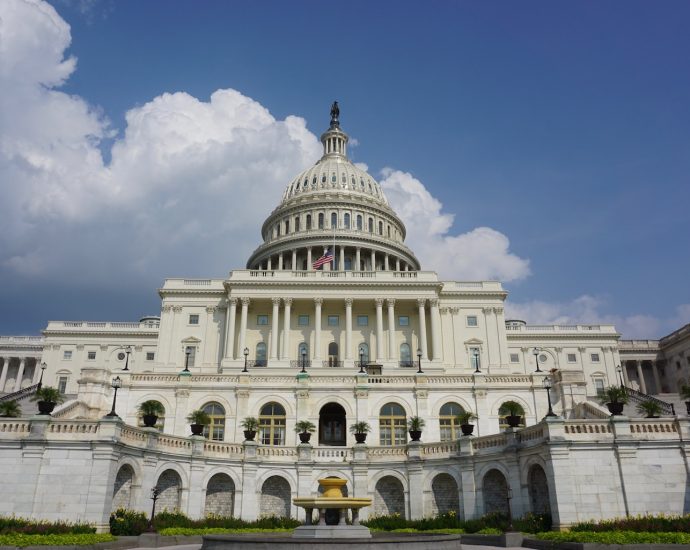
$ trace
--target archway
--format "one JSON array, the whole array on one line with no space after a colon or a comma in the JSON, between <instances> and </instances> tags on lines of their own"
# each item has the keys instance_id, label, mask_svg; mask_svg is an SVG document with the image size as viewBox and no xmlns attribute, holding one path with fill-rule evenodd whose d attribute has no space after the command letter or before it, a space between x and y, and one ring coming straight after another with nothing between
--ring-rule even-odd
<instances>
[{"instance_id":1,"label":"archway","mask_svg":"<svg viewBox=\"0 0 690 550\"><path fill-rule=\"evenodd\" d=\"M180 506L182 483L179 474L173 470L167 470L160 475L156 485L160 491L158 501L158 506L161 511L165 510L172 511L178 510Z\"/></svg>"},{"instance_id":2,"label":"archway","mask_svg":"<svg viewBox=\"0 0 690 550\"><path fill-rule=\"evenodd\" d=\"M483 483L483 489L484 511L485 514L500 512L501 513L506 513L508 504L508 486L504 475L498 469L492 469L484 476Z\"/></svg>"},{"instance_id":3,"label":"archway","mask_svg":"<svg viewBox=\"0 0 690 550\"><path fill-rule=\"evenodd\" d=\"M343 407L336 403L328 403L321 408L319 415L319 445L346 446L346 413Z\"/></svg>"},{"instance_id":4,"label":"archway","mask_svg":"<svg viewBox=\"0 0 690 550\"><path fill-rule=\"evenodd\" d=\"M392 476L385 476L376 483L373 502L373 514L376 516L385 516L397 514L404 518L405 513L404 489L401 482L396 478Z\"/></svg>"},{"instance_id":5,"label":"archway","mask_svg":"<svg viewBox=\"0 0 690 550\"><path fill-rule=\"evenodd\" d=\"M233 481L227 474L221 473L214 475L209 481L207 486L204 512L207 516L211 514L218 516L228 517L232 517L233 513L235 492L235 485Z\"/></svg>"},{"instance_id":6,"label":"archway","mask_svg":"<svg viewBox=\"0 0 690 550\"><path fill-rule=\"evenodd\" d=\"M528 476L528 488L530 500L531 511L536 514L551 514L550 500L548 489L548 484L545 472L540 465L535 464L529 469Z\"/></svg>"},{"instance_id":7,"label":"archway","mask_svg":"<svg viewBox=\"0 0 690 550\"><path fill-rule=\"evenodd\" d=\"M432 482L432 512L434 516L447 513L453 511L459 514L459 493L457 484L454 478L450 475L446 473L435 475Z\"/></svg>"},{"instance_id":8,"label":"archway","mask_svg":"<svg viewBox=\"0 0 690 550\"><path fill-rule=\"evenodd\" d=\"M130 465L125 464L119 469L115 479L113 497L111 509L114 511L120 508L130 508L132 486L134 478L134 471Z\"/></svg>"},{"instance_id":9,"label":"archway","mask_svg":"<svg viewBox=\"0 0 690 550\"><path fill-rule=\"evenodd\" d=\"M279 476L271 476L263 483L261 491L260 512L260 516L290 517L290 513L291 491L289 483L283 478Z\"/></svg>"}]
</instances>

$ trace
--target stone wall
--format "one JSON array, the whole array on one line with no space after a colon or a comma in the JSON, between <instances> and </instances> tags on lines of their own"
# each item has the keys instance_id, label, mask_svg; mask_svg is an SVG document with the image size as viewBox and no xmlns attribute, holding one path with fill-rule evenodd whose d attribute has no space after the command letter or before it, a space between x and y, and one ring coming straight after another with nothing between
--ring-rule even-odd
<instances>
[{"instance_id":1,"label":"stone wall","mask_svg":"<svg viewBox=\"0 0 690 550\"><path fill-rule=\"evenodd\" d=\"M116 477L112 505L112 510L116 510L119 508L130 508L132 484L134 475L133 469L128 465L124 465L119 470Z\"/></svg>"},{"instance_id":2,"label":"stone wall","mask_svg":"<svg viewBox=\"0 0 690 550\"><path fill-rule=\"evenodd\" d=\"M448 474L443 473L434 477L431 486L431 514L434 516L448 513L452 511L459 515L459 500L458 487L454 478Z\"/></svg>"},{"instance_id":3,"label":"stone wall","mask_svg":"<svg viewBox=\"0 0 690 550\"><path fill-rule=\"evenodd\" d=\"M233 480L226 474L215 474L209 481L206 491L206 497L204 511L205 515L212 514L228 517L233 516L234 509L235 486Z\"/></svg>"},{"instance_id":4,"label":"stone wall","mask_svg":"<svg viewBox=\"0 0 690 550\"><path fill-rule=\"evenodd\" d=\"M551 513L550 500L546 475L542 467L538 465L533 465L530 469L528 475L528 490L530 501L530 511L538 514Z\"/></svg>"},{"instance_id":5,"label":"stone wall","mask_svg":"<svg viewBox=\"0 0 690 550\"><path fill-rule=\"evenodd\" d=\"M291 492L289 483L283 478L278 476L272 476L265 481L261 489L260 512L260 516L290 517L291 497Z\"/></svg>"},{"instance_id":6,"label":"stone wall","mask_svg":"<svg viewBox=\"0 0 690 550\"><path fill-rule=\"evenodd\" d=\"M507 488L507 483L504 475L496 469L491 469L485 476L482 483L484 503L484 514L498 512L505 513L507 509L507 499L508 495Z\"/></svg>"},{"instance_id":7,"label":"stone wall","mask_svg":"<svg viewBox=\"0 0 690 550\"><path fill-rule=\"evenodd\" d=\"M379 480L376 485L373 503L373 515L380 516L397 514L403 517L406 517L405 510L404 490L400 481L392 476L386 476Z\"/></svg>"},{"instance_id":8,"label":"stone wall","mask_svg":"<svg viewBox=\"0 0 690 550\"><path fill-rule=\"evenodd\" d=\"M180 509L180 502L181 480L179 474L173 470L167 470L160 475L157 485L160 491L157 506L160 511L166 510L171 511Z\"/></svg>"}]
</instances>

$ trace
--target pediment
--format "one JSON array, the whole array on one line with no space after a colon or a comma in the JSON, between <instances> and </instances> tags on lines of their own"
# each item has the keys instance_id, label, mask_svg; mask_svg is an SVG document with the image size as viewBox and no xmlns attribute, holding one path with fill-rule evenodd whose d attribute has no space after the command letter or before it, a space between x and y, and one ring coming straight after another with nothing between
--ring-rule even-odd
<instances>
[{"instance_id":1,"label":"pediment","mask_svg":"<svg viewBox=\"0 0 690 550\"><path fill-rule=\"evenodd\" d=\"M464 344L467 345L478 345L483 344L483 341L479 339L475 338L471 338L471 339L465 341Z\"/></svg>"},{"instance_id":2,"label":"pediment","mask_svg":"<svg viewBox=\"0 0 690 550\"><path fill-rule=\"evenodd\" d=\"M183 343L193 344L197 344L201 342L201 340L195 337L189 337L187 338L182 340Z\"/></svg>"}]
</instances>

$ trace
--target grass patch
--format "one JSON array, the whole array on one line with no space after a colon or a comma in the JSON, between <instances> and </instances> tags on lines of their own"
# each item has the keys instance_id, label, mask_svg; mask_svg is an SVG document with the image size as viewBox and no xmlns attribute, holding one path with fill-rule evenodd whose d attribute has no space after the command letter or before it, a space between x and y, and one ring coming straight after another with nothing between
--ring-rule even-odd
<instances>
[{"instance_id":1,"label":"grass patch","mask_svg":"<svg viewBox=\"0 0 690 550\"><path fill-rule=\"evenodd\" d=\"M648 532L626 531L606 531L602 532L574 531L567 532L543 532L536 535L537 539L558 542L594 543L607 544L690 544L690 533L676 532Z\"/></svg>"},{"instance_id":2,"label":"grass patch","mask_svg":"<svg viewBox=\"0 0 690 550\"><path fill-rule=\"evenodd\" d=\"M80 546L115 540L115 538L110 534L80 533L82 534L49 534L45 535L39 534L10 533L0 535L0 546L14 546L18 547L35 546L55 546L76 545Z\"/></svg>"},{"instance_id":3,"label":"grass patch","mask_svg":"<svg viewBox=\"0 0 690 550\"><path fill-rule=\"evenodd\" d=\"M262 528L256 527L252 528L248 527L244 528L221 528L217 527L197 528L171 527L173 528L165 528L160 531L160 534L166 536L190 536L212 534L236 534L259 533L291 532L293 529L283 528Z\"/></svg>"}]
</instances>

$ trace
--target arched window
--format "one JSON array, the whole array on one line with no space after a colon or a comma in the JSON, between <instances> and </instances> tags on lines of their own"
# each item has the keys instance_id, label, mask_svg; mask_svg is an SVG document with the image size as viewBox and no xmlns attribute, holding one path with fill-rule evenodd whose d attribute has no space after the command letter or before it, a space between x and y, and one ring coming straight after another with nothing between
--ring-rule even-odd
<instances>
[{"instance_id":1,"label":"arched window","mask_svg":"<svg viewBox=\"0 0 690 550\"><path fill-rule=\"evenodd\" d=\"M276 227L276 236L278 236L278 238L281 234L281 228L280 224L277 224Z\"/></svg>"},{"instance_id":2,"label":"arched window","mask_svg":"<svg viewBox=\"0 0 690 550\"><path fill-rule=\"evenodd\" d=\"M259 425L261 441L263 445L285 445L285 437L286 415L285 410L279 403L271 402L262 407L259 418Z\"/></svg>"},{"instance_id":3,"label":"arched window","mask_svg":"<svg viewBox=\"0 0 690 550\"><path fill-rule=\"evenodd\" d=\"M368 231L371 233L375 232L374 231L374 222L372 218L369 218L368 223Z\"/></svg>"},{"instance_id":4,"label":"arched window","mask_svg":"<svg viewBox=\"0 0 690 550\"><path fill-rule=\"evenodd\" d=\"M330 225L331 223L331 228L333 228L337 227L337 212L336 214L335 212L331 214L331 220Z\"/></svg>"},{"instance_id":5,"label":"arched window","mask_svg":"<svg viewBox=\"0 0 690 550\"><path fill-rule=\"evenodd\" d=\"M409 344L403 342L400 346L400 367L414 367L413 361L411 355L411 350Z\"/></svg>"},{"instance_id":6,"label":"arched window","mask_svg":"<svg viewBox=\"0 0 690 550\"><path fill-rule=\"evenodd\" d=\"M464 409L458 403L450 402L445 404L441 407L439 416L440 438L441 441L453 441L459 438L461 434L460 429L460 424L457 420L458 415L464 412Z\"/></svg>"},{"instance_id":7,"label":"arched window","mask_svg":"<svg viewBox=\"0 0 690 550\"><path fill-rule=\"evenodd\" d=\"M356 229L361 231L363 228L363 222L362 217L361 215L357 215L356 222Z\"/></svg>"},{"instance_id":8,"label":"arched window","mask_svg":"<svg viewBox=\"0 0 690 550\"><path fill-rule=\"evenodd\" d=\"M204 427L203 436L215 441L224 441L225 417L225 410L221 405L215 402L212 402L205 405L202 409L205 412L210 416L211 420L210 425Z\"/></svg>"},{"instance_id":9,"label":"arched window","mask_svg":"<svg viewBox=\"0 0 690 550\"><path fill-rule=\"evenodd\" d=\"M405 445L407 441L406 432L406 417L404 409L399 405L395 403L388 403L381 408L379 419L380 444L387 446L398 446Z\"/></svg>"},{"instance_id":10,"label":"arched window","mask_svg":"<svg viewBox=\"0 0 690 550\"><path fill-rule=\"evenodd\" d=\"M387 232L388 238L391 238L391 227L389 226L387 226Z\"/></svg>"},{"instance_id":11,"label":"arched window","mask_svg":"<svg viewBox=\"0 0 690 550\"><path fill-rule=\"evenodd\" d=\"M510 412L510 408L515 405L516 414L514 415L522 417L518 427L525 427L525 415L524 408L520 404L513 401L505 401L501 406L498 411L499 417L499 429L502 430L508 427L508 424L506 418L507 416L511 416Z\"/></svg>"},{"instance_id":12,"label":"arched window","mask_svg":"<svg viewBox=\"0 0 690 550\"><path fill-rule=\"evenodd\" d=\"M255 366L262 367L267 365L267 354L266 356L267 350L265 342L260 342L256 344Z\"/></svg>"},{"instance_id":13,"label":"arched window","mask_svg":"<svg viewBox=\"0 0 690 550\"><path fill-rule=\"evenodd\" d=\"M306 228L307 230L311 230L312 228L312 218L311 214L307 214L306 219Z\"/></svg>"},{"instance_id":14,"label":"arched window","mask_svg":"<svg viewBox=\"0 0 690 550\"><path fill-rule=\"evenodd\" d=\"M368 344L363 342L359 345L358 350L358 357L362 359L361 360L362 362L367 363L369 362L369 348Z\"/></svg>"},{"instance_id":15,"label":"arched window","mask_svg":"<svg viewBox=\"0 0 690 550\"><path fill-rule=\"evenodd\" d=\"M350 215L349 213L345 213L344 216L344 228L346 229L350 229Z\"/></svg>"},{"instance_id":16,"label":"arched window","mask_svg":"<svg viewBox=\"0 0 690 550\"><path fill-rule=\"evenodd\" d=\"M297 233L300 229L300 218L296 216L294 226L295 228L295 230Z\"/></svg>"},{"instance_id":17,"label":"arched window","mask_svg":"<svg viewBox=\"0 0 690 550\"><path fill-rule=\"evenodd\" d=\"M324 227L324 215L323 213L319 213L318 216L318 229L323 229Z\"/></svg>"},{"instance_id":18,"label":"arched window","mask_svg":"<svg viewBox=\"0 0 690 550\"><path fill-rule=\"evenodd\" d=\"M339 350L337 342L331 342L328 346L328 359L329 367L335 367L339 366Z\"/></svg>"},{"instance_id":19,"label":"arched window","mask_svg":"<svg viewBox=\"0 0 690 550\"><path fill-rule=\"evenodd\" d=\"M289 234L290 223L289 220L286 220L285 223L285 233L286 235Z\"/></svg>"},{"instance_id":20,"label":"arched window","mask_svg":"<svg viewBox=\"0 0 690 550\"><path fill-rule=\"evenodd\" d=\"M381 221L379 221L378 227L378 231L379 235L383 235L383 222Z\"/></svg>"}]
</instances>

